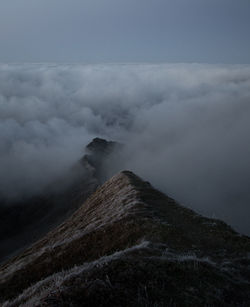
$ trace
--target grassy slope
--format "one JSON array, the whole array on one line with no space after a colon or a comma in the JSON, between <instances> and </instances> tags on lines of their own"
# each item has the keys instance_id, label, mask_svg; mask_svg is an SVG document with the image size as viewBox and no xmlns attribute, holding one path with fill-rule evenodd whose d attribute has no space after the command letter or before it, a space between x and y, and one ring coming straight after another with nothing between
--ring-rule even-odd
<instances>
[{"instance_id":1,"label":"grassy slope","mask_svg":"<svg viewBox=\"0 0 250 307\"><path fill-rule=\"evenodd\" d=\"M34 306L34 301L53 306L85 305L121 306L146 305L167 306L191 306L218 305L246 306L250 305L250 275L249 268L250 238L239 235L223 222L205 218L186 208L179 205L172 199L154 189L132 173L127 171L114 176L94 193L69 219L23 253L11 260L0 268L0 291L2 301L15 298L26 289L25 293L15 301L7 303L6 306L17 306L30 300L29 304Z\"/></svg>"}]
</instances>

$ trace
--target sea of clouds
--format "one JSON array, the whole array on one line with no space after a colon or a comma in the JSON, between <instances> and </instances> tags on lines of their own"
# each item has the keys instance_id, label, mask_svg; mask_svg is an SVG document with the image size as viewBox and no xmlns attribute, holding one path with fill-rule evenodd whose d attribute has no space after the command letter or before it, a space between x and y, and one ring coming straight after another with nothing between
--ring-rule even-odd
<instances>
[{"instance_id":1,"label":"sea of clouds","mask_svg":"<svg viewBox=\"0 0 250 307\"><path fill-rule=\"evenodd\" d=\"M122 169L130 169L150 182L155 186L184 204L204 214L224 219L238 229L246 233L250 233L249 217L250 209L250 66L243 65L171 64L106 64L102 65L16 64L0 64L0 197L10 200L38 194L60 177L67 173L68 169L82 156L85 145L95 136L120 141L126 145L119 159L107 162L107 172L108 176Z\"/></svg>"}]
</instances>

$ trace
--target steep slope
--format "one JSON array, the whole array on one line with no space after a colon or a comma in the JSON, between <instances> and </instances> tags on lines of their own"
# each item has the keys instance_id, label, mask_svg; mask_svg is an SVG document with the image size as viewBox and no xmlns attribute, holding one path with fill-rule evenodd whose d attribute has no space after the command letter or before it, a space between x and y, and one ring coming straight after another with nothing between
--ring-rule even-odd
<instances>
[{"instance_id":1,"label":"steep slope","mask_svg":"<svg viewBox=\"0 0 250 307\"><path fill-rule=\"evenodd\" d=\"M161 193L132 173L125 171L113 177L97 190L69 219L21 254L0 267L0 290L3 306L69 306L250 306L250 238L238 234L223 222L203 217L190 210L179 205L172 199Z\"/></svg>"},{"instance_id":2,"label":"steep slope","mask_svg":"<svg viewBox=\"0 0 250 307\"><path fill-rule=\"evenodd\" d=\"M103 182L103 171L102 167L104 160L120 146L118 143L104 140L99 138L95 138L85 147L86 154L65 174L65 178L62 178L54 183L55 188L50 186L40 195L5 204L0 201L0 264L11 255L15 254L40 238L50 230L71 215L96 189Z\"/></svg>"}]
</instances>

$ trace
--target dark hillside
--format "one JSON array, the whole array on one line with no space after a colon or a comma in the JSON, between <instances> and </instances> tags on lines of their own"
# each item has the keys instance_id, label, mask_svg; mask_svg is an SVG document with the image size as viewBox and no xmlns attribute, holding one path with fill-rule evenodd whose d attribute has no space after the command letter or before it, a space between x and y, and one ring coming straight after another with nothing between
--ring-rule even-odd
<instances>
[{"instance_id":1,"label":"dark hillside","mask_svg":"<svg viewBox=\"0 0 250 307\"><path fill-rule=\"evenodd\" d=\"M96 189L103 181L103 169L102 165L105 159L116 150L120 146L117 142L108 141L98 138L94 138L86 147L86 153L68 172L65 176L56 182L52 187L48 186L42 194L20 200L9 202L0 200L0 263L12 255L16 254L40 238L50 230L62 222L74 212Z\"/></svg>"},{"instance_id":2,"label":"dark hillside","mask_svg":"<svg viewBox=\"0 0 250 307\"><path fill-rule=\"evenodd\" d=\"M132 173L125 171L113 177L93 193L83 205L66 221L24 252L0 267L0 290L3 306L68 306L250 306L250 239L237 233L221 221L200 216L191 210L181 206L172 199L161 193Z\"/></svg>"}]
</instances>

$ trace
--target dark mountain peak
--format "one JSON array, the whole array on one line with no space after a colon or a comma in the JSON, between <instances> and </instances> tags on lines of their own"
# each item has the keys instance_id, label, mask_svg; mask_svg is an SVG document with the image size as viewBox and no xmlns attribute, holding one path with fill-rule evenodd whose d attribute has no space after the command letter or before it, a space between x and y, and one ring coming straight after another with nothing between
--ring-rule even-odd
<instances>
[{"instance_id":1,"label":"dark mountain peak","mask_svg":"<svg viewBox=\"0 0 250 307\"><path fill-rule=\"evenodd\" d=\"M98 138L95 138L86 146L85 151L89 153L84 155L82 159L78 162L60 179L49 186L43 193L10 203L0 202L0 262L5 260L12 254L14 254L38 239L72 214L97 188L103 181L104 175L103 164L106 159L115 152L115 149L122 145L118 143Z\"/></svg>"},{"instance_id":2,"label":"dark mountain peak","mask_svg":"<svg viewBox=\"0 0 250 307\"><path fill-rule=\"evenodd\" d=\"M114 176L95 191L70 218L20 255L12 259L0 268L0 292L3 300L12 299L3 306L28 306L32 305L41 306L190 306L248 306L250 302L250 238L238 234L227 225L219 220L205 218L177 203L171 198L155 189L148 183L129 171L124 171Z\"/></svg>"},{"instance_id":3,"label":"dark mountain peak","mask_svg":"<svg viewBox=\"0 0 250 307\"><path fill-rule=\"evenodd\" d=\"M112 141L108 141L104 139L100 138L96 137L98 138L94 138L86 147L87 151L92 154L97 154L110 153L113 149L119 143Z\"/></svg>"},{"instance_id":4,"label":"dark mountain peak","mask_svg":"<svg viewBox=\"0 0 250 307\"><path fill-rule=\"evenodd\" d=\"M86 147L86 154L82 158L80 162L83 166L88 172L88 176L94 178L98 184L102 183L106 180L105 167L104 167L106 159L110 158L110 156L114 156L122 148L122 144L117 142L112 141L108 141L104 139L98 138L94 138Z\"/></svg>"}]
</instances>

